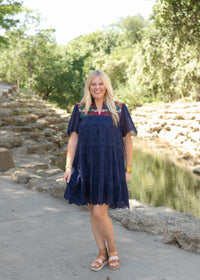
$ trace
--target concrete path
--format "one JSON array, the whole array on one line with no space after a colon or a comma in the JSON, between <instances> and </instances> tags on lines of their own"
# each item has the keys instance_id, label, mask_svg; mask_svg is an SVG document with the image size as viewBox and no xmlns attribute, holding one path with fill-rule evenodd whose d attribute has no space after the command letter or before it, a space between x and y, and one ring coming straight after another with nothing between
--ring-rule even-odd
<instances>
[{"instance_id":1,"label":"concrete path","mask_svg":"<svg viewBox=\"0 0 200 280\"><path fill-rule=\"evenodd\" d=\"M143 233L129 231L114 222L115 239L120 253L121 263L121 268L117 271L110 271L107 266L99 272L94 272L90 271L89 266L91 260L96 257L97 252L96 245L91 232L89 221L89 214L87 210L73 205L68 205L64 200L60 200L46 194L31 191L5 177L0 176L0 280L91 280L183 280L200 280L200 255L183 251L183 250L162 243L154 236Z\"/></svg>"}]
</instances>

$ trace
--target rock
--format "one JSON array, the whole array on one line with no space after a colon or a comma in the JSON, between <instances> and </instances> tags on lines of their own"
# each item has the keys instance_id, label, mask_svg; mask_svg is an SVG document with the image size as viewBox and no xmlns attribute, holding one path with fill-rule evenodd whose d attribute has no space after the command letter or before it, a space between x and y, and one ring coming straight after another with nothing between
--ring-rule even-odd
<instances>
[{"instance_id":1,"label":"rock","mask_svg":"<svg viewBox=\"0 0 200 280\"><path fill-rule=\"evenodd\" d=\"M158 132L159 133L162 129L162 127L159 123L158 125L156 124L151 126L150 127L149 133L150 132L154 133L152 132Z\"/></svg>"},{"instance_id":2,"label":"rock","mask_svg":"<svg viewBox=\"0 0 200 280\"><path fill-rule=\"evenodd\" d=\"M0 148L0 171L3 172L12 168L15 167L11 152L9 152L11 151L5 148Z\"/></svg>"},{"instance_id":3,"label":"rock","mask_svg":"<svg viewBox=\"0 0 200 280\"><path fill-rule=\"evenodd\" d=\"M17 127L16 125L17 131L22 132L38 132L38 128L33 124L29 124L24 126L19 126Z\"/></svg>"},{"instance_id":4,"label":"rock","mask_svg":"<svg viewBox=\"0 0 200 280\"><path fill-rule=\"evenodd\" d=\"M19 183L23 184L27 184L31 178L39 178L39 176L32 174L28 173L25 169L20 169L22 170L18 170L12 173L14 174L11 175L11 179L12 179L18 182Z\"/></svg>"},{"instance_id":5,"label":"rock","mask_svg":"<svg viewBox=\"0 0 200 280\"><path fill-rule=\"evenodd\" d=\"M43 134L46 136L51 136L56 134L56 130L50 128L46 128L43 130Z\"/></svg>"},{"instance_id":6,"label":"rock","mask_svg":"<svg viewBox=\"0 0 200 280\"><path fill-rule=\"evenodd\" d=\"M7 100L8 96L8 91L9 90L5 89L1 92L0 93L0 102L3 102Z\"/></svg>"},{"instance_id":7,"label":"rock","mask_svg":"<svg viewBox=\"0 0 200 280\"><path fill-rule=\"evenodd\" d=\"M192 215L188 214L181 213L177 211L163 207L156 207L144 207L134 208L133 210L125 209L114 210L109 210L110 217L119 222L129 230L140 231L149 233L161 236L164 243L170 244L177 245L184 250L193 252L200 253L200 220Z\"/></svg>"},{"instance_id":8,"label":"rock","mask_svg":"<svg viewBox=\"0 0 200 280\"><path fill-rule=\"evenodd\" d=\"M9 126L7 125L11 126L16 124L16 120L15 117L11 116L10 117L4 118L2 118L2 126Z\"/></svg>"},{"instance_id":9,"label":"rock","mask_svg":"<svg viewBox=\"0 0 200 280\"><path fill-rule=\"evenodd\" d=\"M33 131L29 132L22 132L21 134L24 138L28 139L32 139L33 140L38 141L38 140L41 136L41 132L36 131Z\"/></svg>"},{"instance_id":10,"label":"rock","mask_svg":"<svg viewBox=\"0 0 200 280\"><path fill-rule=\"evenodd\" d=\"M35 124L36 124L37 128L43 128L47 127L49 123L47 123L49 122L44 119L38 119Z\"/></svg>"},{"instance_id":11,"label":"rock","mask_svg":"<svg viewBox=\"0 0 200 280\"><path fill-rule=\"evenodd\" d=\"M53 188L58 186L58 184L54 179L50 178L39 178L39 176L36 177L38 178L32 178L28 181L27 186L27 187L37 191L47 193L51 193Z\"/></svg>"},{"instance_id":12,"label":"rock","mask_svg":"<svg viewBox=\"0 0 200 280\"><path fill-rule=\"evenodd\" d=\"M49 126L50 128L55 130L58 131L65 130L66 132L67 128L67 123L61 123L57 124L50 124Z\"/></svg>"},{"instance_id":13,"label":"rock","mask_svg":"<svg viewBox=\"0 0 200 280\"><path fill-rule=\"evenodd\" d=\"M12 115L12 110L11 109L1 108L0 109L0 118L2 119L6 119Z\"/></svg>"},{"instance_id":14,"label":"rock","mask_svg":"<svg viewBox=\"0 0 200 280\"><path fill-rule=\"evenodd\" d=\"M38 169L37 172L39 174L43 173L42 174L43 178L44 176L49 177L53 177L51 176L57 175L62 173L61 178L62 176L64 171L62 169L58 168L53 168L46 170Z\"/></svg>"},{"instance_id":15,"label":"rock","mask_svg":"<svg viewBox=\"0 0 200 280\"><path fill-rule=\"evenodd\" d=\"M192 125L191 123L190 128L195 132L199 132L200 125L198 124L200 123L192 122Z\"/></svg>"},{"instance_id":16,"label":"rock","mask_svg":"<svg viewBox=\"0 0 200 280\"><path fill-rule=\"evenodd\" d=\"M39 117L40 116L38 116L35 114L30 114L26 116L26 121L29 123L33 123L37 121Z\"/></svg>"},{"instance_id":17,"label":"rock","mask_svg":"<svg viewBox=\"0 0 200 280\"><path fill-rule=\"evenodd\" d=\"M200 175L200 165L196 165L193 169L193 173Z\"/></svg>"},{"instance_id":18,"label":"rock","mask_svg":"<svg viewBox=\"0 0 200 280\"><path fill-rule=\"evenodd\" d=\"M0 130L0 147L3 147L9 149L13 147L17 147L22 146L23 142L21 138L19 133L15 133L10 131L2 130Z\"/></svg>"},{"instance_id":19,"label":"rock","mask_svg":"<svg viewBox=\"0 0 200 280\"><path fill-rule=\"evenodd\" d=\"M62 151L60 152L54 153L51 157L51 165L57 166L62 169L65 167L66 159L66 151Z\"/></svg>"},{"instance_id":20,"label":"rock","mask_svg":"<svg viewBox=\"0 0 200 280\"><path fill-rule=\"evenodd\" d=\"M63 118L59 117L45 117L45 120L50 124L54 124L61 123L65 120Z\"/></svg>"},{"instance_id":21,"label":"rock","mask_svg":"<svg viewBox=\"0 0 200 280\"><path fill-rule=\"evenodd\" d=\"M24 104L16 101L11 101L13 102L6 102L2 103L2 108L14 109L14 110L19 107L22 107L20 108L24 107Z\"/></svg>"},{"instance_id":22,"label":"rock","mask_svg":"<svg viewBox=\"0 0 200 280\"><path fill-rule=\"evenodd\" d=\"M53 143L47 141L41 142L27 141L25 144L26 149L26 153L31 154L43 154L47 152L48 150L52 150L54 147L53 148Z\"/></svg>"},{"instance_id":23,"label":"rock","mask_svg":"<svg viewBox=\"0 0 200 280\"><path fill-rule=\"evenodd\" d=\"M40 169L45 170L43 169L48 169L48 164L44 163L36 162L30 162L32 163L28 163L21 166L24 168L34 169L36 170Z\"/></svg>"},{"instance_id":24,"label":"rock","mask_svg":"<svg viewBox=\"0 0 200 280\"><path fill-rule=\"evenodd\" d=\"M177 115L176 115L175 119L178 120L184 120L184 116L179 114Z\"/></svg>"},{"instance_id":25,"label":"rock","mask_svg":"<svg viewBox=\"0 0 200 280\"><path fill-rule=\"evenodd\" d=\"M177 142L181 144L185 142L187 139L187 137L185 136L178 136L177 138Z\"/></svg>"},{"instance_id":26,"label":"rock","mask_svg":"<svg viewBox=\"0 0 200 280\"><path fill-rule=\"evenodd\" d=\"M164 243L174 245L186 251L194 252L200 254L200 234L199 232L200 224L196 224L192 221L187 223L177 224L176 225L171 227L169 226L166 232L163 236L163 239Z\"/></svg>"},{"instance_id":27,"label":"rock","mask_svg":"<svg viewBox=\"0 0 200 280\"><path fill-rule=\"evenodd\" d=\"M64 199L64 194L66 187L63 182L62 184L54 185L52 189L51 194L52 195L57 198L62 199Z\"/></svg>"},{"instance_id":28,"label":"rock","mask_svg":"<svg viewBox=\"0 0 200 280\"><path fill-rule=\"evenodd\" d=\"M194 142L200 143L200 132L198 131L194 132L190 132L188 135L188 139L189 138Z\"/></svg>"},{"instance_id":29,"label":"rock","mask_svg":"<svg viewBox=\"0 0 200 280\"><path fill-rule=\"evenodd\" d=\"M48 141L49 141L58 146L59 147L60 147L64 146L64 142L62 138L63 137L61 137L57 135L54 135L50 137L47 137Z\"/></svg>"},{"instance_id":30,"label":"rock","mask_svg":"<svg viewBox=\"0 0 200 280\"><path fill-rule=\"evenodd\" d=\"M144 208L151 207L151 206L145 203L139 201L135 199L129 199L129 203L130 209L131 210L138 208Z\"/></svg>"},{"instance_id":31,"label":"rock","mask_svg":"<svg viewBox=\"0 0 200 280\"><path fill-rule=\"evenodd\" d=\"M27 122L26 118L21 117L17 117L15 118L16 122L16 125L19 126L24 126L28 124L28 120Z\"/></svg>"}]
</instances>

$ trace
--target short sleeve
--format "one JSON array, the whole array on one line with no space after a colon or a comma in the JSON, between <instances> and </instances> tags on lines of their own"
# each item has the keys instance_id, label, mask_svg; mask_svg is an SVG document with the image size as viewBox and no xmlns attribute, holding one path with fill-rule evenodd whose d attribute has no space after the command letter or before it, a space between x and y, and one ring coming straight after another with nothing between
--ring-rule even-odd
<instances>
[{"instance_id":1,"label":"short sleeve","mask_svg":"<svg viewBox=\"0 0 200 280\"><path fill-rule=\"evenodd\" d=\"M69 136L71 133L72 132L77 132L78 134L79 124L80 119L78 105L77 103L74 107L69 123L67 133Z\"/></svg>"},{"instance_id":2,"label":"short sleeve","mask_svg":"<svg viewBox=\"0 0 200 280\"><path fill-rule=\"evenodd\" d=\"M128 110L127 106L124 103L122 106L120 122L120 127L122 134L123 137L125 137L127 133L131 131L131 135L136 136L137 134L137 130L133 122L129 111Z\"/></svg>"}]
</instances>

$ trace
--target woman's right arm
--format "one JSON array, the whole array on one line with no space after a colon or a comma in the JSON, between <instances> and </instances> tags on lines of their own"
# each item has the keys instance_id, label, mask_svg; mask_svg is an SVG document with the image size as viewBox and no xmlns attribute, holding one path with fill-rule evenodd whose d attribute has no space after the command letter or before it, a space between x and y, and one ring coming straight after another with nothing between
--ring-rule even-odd
<instances>
[{"instance_id":1,"label":"woman's right arm","mask_svg":"<svg viewBox=\"0 0 200 280\"><path fill-rule=\"evenodd\" d=\"M78 143L78 134L76 132L72 132L70 135L68 142L66 158L66 167L65 172L63 178L63 180L65 184L70 181L70 180L72 173L72 167L76 152Z\"/></svg>"}]
</instances>

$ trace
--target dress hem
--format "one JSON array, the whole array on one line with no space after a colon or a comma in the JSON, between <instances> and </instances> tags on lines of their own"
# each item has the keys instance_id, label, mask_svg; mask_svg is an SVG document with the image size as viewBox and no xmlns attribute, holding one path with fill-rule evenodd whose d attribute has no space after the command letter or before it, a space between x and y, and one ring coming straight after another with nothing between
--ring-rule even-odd
<instances>
[{"instance_id":1,"label":"dress hem","mask_svg":"<svg viewBox=\"0 0 200 280\"><path fill-rule=\"evenodd\" d=\"M68 201L69 204L73 204L79 206L88 206L88 204L98 205L102 205L105 204L109 206L109 208L114 209L118 208L121 209L119 208L124 209L129 209L129 205L125 204L125 203L122 205L107 204L106 202L98 203L93 203L87 202L83 203L79 203L72 201L69 199L64 197L64 199Z\"/></svg>"}]
</instances>

